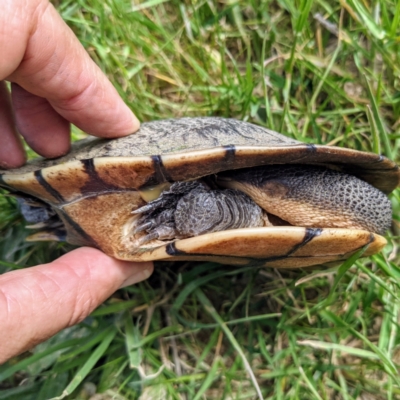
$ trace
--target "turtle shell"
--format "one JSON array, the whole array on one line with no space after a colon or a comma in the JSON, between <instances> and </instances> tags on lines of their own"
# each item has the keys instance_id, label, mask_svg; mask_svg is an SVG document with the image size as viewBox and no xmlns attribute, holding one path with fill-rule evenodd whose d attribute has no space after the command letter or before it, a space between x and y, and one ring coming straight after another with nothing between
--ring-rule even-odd
<instances>
[{"instance_id":1,"label":"turtle shell","mask_svg":"<svg viewBox=\"0 0 400 400\"><path fill-rule=\"evenodd\" d=\"M132 235L132 225L135 218L130 212L145 204L147 199L168 183L191 180L228 170L271 164L306 164L321 165L356 176L388 194L400 183L399 167L392 161L380 155L332 146L305 144L273 131L242 121L213 117L162 120L144 123L136 134L113 140L90 138L74 143L68 155L53 160L37 159L18 169L0 171L0 185L12 192L36 198L50 205L60 217L67 231L67 241L73 244L94 246L119 259L136 261L159 260L206 260L239 265L253 264L285 268L299 267L343 261L364 246L368 246L365 255L374 254L386 244L385 238L364 230L329 228L311 228L284 226L228 230L170 242L155 241L138 247L138 238Z\"/></svg>"}]
</instances>

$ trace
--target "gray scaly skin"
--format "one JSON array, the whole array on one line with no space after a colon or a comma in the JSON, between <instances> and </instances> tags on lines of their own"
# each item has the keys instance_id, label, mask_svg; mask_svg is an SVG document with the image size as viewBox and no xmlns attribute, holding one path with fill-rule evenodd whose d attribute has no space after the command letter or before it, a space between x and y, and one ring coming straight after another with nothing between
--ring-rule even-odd
<instances>
[{"instance_id":1,"label":"gray scaly skin","mask_svg":"<svg viewBox=\"0 0 400 400\"><path fill-rule=\"evenodd\" d=\"M242 190L269 213L277 216L293 225L320 228L334 227L339 228L362 229L377 233L382 235L390 227L392 219L392 212L390 200L383 192L364 181L352 175L332 170L326 167L307 165L271 165L221 173L218 177L217 183L223 186Z\"/></svg>"},{"instance_id":2,"label":"gray scaly skin","mask_svg":"<svg viewBox=\"0 0 400 400\"><path fill-rule=\"evenodd\" d=\"M236 190L228 189L211 190L206 184L197 181L189 182L176 182L157 199L134 211L133 214L142 214L134 233L145 231L149 234L139 240L143 243L155 239L165 240L170 239L192 237L207 233L235 229L260 226L264 226L263 210L244 193Z\"/></svg>"},{"instance_id":3,"label":"gray scaly skin","mask_svg":"<svg viewBox=\"0 0 400 400\"><path fill-rule=\"evenodd\" d=\"M147 235L140 239L141 243L156 239L170 239L191 237L212 232L249 227L257 227L266 225L267 218L263 210L280 218L290 225L322 228L331 227L361 229L382 234L390 227L392 214L390 201L383 193L369 184L353 176L322 167L305 165L270 165L220 173L217 178L217 183L229 189L212 190L201 181L176 182L157 199L133 212L141 215L134 233L146 231Z\"/></svg>"}]
</instances>

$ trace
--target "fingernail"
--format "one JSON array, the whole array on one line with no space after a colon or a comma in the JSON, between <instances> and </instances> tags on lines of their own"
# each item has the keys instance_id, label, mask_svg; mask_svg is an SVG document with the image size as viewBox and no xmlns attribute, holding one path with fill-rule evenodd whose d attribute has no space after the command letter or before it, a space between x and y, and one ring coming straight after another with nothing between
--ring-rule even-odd
<instances>
[{"instance_id":1,"label":"fingernail","mask_svg":"<svg viewBox=\"0 0 400 400\"><path fill-rule=\"evenodd\" d=\"M132 111L132 123L134 127L133 130L134 128L133 132L136 132L140 127L140 122L136 116Z\"/></svg>"},{"instance_id":2,"label":"fingernail","mask_svg":"<svg viewBox=\"0 0 400 400\"><path fill-rule=\"evenodd\" d=\"M119 288L123 288L137 283L145 280L149 278L152 272L152 268L151 267L147 267L143 269L142 269L138 272L137 272L125 280Z\"/></svg>"}]
</instances>

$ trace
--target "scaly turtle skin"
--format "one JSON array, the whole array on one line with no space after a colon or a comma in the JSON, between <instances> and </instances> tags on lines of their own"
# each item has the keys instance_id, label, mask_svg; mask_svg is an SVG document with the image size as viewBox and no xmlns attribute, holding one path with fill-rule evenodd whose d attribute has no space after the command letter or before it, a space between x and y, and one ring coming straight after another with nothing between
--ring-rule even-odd
<instances>
[{"instance_id":1,"label":"scaly turtle skin","mask_svg":"<svg viewBox=\"0 0 400 400\"><path fill-rule=\"evenodd\" d=\"M22 198L22 213L36 226L46 226L46 231L32 235L37 239L65 239L72 244L94 246L119 259L139 261L154 260L205 260L238 265L253 265L289 268L338 263L366 245L365 255L375 254L387 243L381 235L388 226L391 216L390 205L386 196L400 183L400 173L397 165L383 156L338 147L304 144L267 129L248 123L224 118L183 118L145 123L136 134L115 140L89 138L73 144L72 151L66 156L52 160L36 159L19 169L0 171L0 185ZM177 231L177 224L185 225L185 219L198 213L200 219L205 220L203 212L192 204L200 204L197 195L189 201L184 213L177 212L183 195L178 195L172 206L158 207L176 183L198 180L205 187L199 191L213 198L227 197L220 190L243 191L263 209L255 226L243 227L254 213L247 214L247 198L240 208L229 217L238 223L227 222L227 230L202 233L194 237L187 237ZM160 240L149 222L160 214L161 210L176 216L162 223L172 227L174 237ZM153 211L140 212L147 203ZM229 198L221 207L229 211ZM335 223L337 214L343 215ZM281 213L286 206L290 211Z\"/></svg>"}]
</instances>

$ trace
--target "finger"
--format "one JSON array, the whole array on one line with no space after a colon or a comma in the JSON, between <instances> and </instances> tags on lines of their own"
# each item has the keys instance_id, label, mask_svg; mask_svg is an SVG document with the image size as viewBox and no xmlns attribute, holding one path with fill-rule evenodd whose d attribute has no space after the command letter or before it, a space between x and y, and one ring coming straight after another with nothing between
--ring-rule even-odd
<instances>
[{"instance_id":1,"label":"finger","mask_svg":"<svg viewBox=\"0 0 400 400\"><path fill-rule=\"evenodd\" d=\"M28 2L21 0L13 0L15 4L21 9L19 13L15 12L11 15L12 25L8 19L6 24L1 19L5 18L4 13L0 14L0 48L5 50L1 58L7 60L12 57L21 61L17 64L4 63L3 69L0 64L0 77L8 72L8 80L17 83L27 91L47 99L54 109L66 119L91 134L104 137L116 137L125 135L136 131L139 126L139 122L122 100L107 78L90 58L73 33L63 21L54 8L45 0L33 0L34 7ZM14 30L22 30L25 35L18 34L14 36ZM27 8L32 10L27 13Z\"/></svg>"},{"instance_id":2,"label":"finger","mask_svg":"<svg viewBox=\"0 0 400 400\"><path fill-rule=\"evenodd\" d=\"M32 94L28 92L17 84L12 83L12 101L16 123L18 130L25 139L29 146L39 154L45 157L52 158L58 157L67 153L70 148L70 125L68 121L55 111L46 99Z\"/></svg>"},{"instance_id":3,"label":"finger","mask_svg":"<svg viewBox=\"0 0 400 400\"><path fill-rule=\"evenodd\" d=\"M0 276L0 346L0 364L9 358L31 348L38 343L48 338L64 328L76 324L85 318L100 304L120 287L139 282L149 277L153 268L151 263L135 263L119 261L105 255L98 250L90 248L80 248L65 255L52 263L17 271L10 272Z\"/></svg>"},{"instance_id":4,"label":"finger","mask_svg":"<svg viewBox=\"0 0 400 400\"><path fill-rule=\"evenodd\" d=\"M24 149L18 134L16 130L11 106L10 97L6 86L4 82L0 81L0 159L0 168L13 168L18 167L24 164L26 160Z\"/></svg>"}]
</instances>

